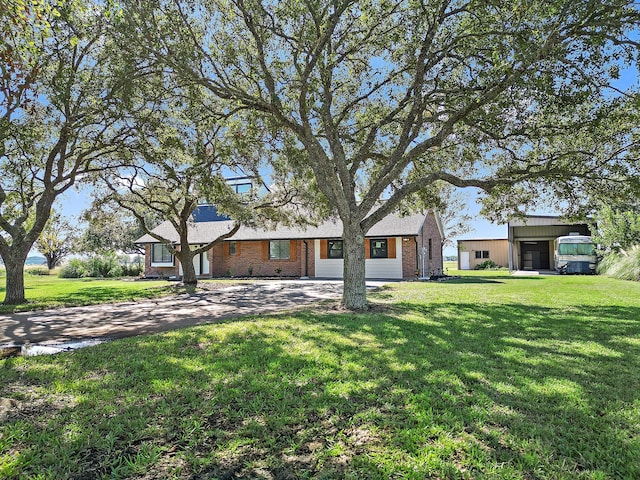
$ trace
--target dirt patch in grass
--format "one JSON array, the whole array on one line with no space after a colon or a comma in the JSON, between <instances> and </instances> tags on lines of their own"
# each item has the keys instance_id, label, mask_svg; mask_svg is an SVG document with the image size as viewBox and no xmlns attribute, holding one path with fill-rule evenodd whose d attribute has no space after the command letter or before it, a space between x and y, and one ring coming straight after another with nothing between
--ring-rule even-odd
<instances>
[{"instance_id":1,"label":"dirt patch in grass","mask_svg":"<svg viewBox=\"0 0 640 480\"><path fill-rule=\"evenodd\" d=\"M197 286L197 290L204 291L214 291L222 289L236 286L248 283L243 281L232 282L228 281L224 282L208 281L200 281ZM181 286L183 284L178 284Z\"/></svg>"},{"instance_id":2,"label":"dirt patch in grass","mask_svg":"<svg viewBox=\"0 0 640 480\"><path fill-rule=\"evenodd\" d=\"M62 410L68 408L73 408L77 403L76 399L70 395L60 395L43 396L34 389L27 386L19 388L11 386L3 392L11 397L8 398L4 397L0 397L0 421L10 421L20 419L35 421L47 417L52 417Z\"/></svg>"},{"instance_id":3,"label":"dirt patch in grass","mask_svg":"<svg viewBox=\"0 0 640 480\"><path fill-rule=\"evenodd\" d=\"M398 310L390 304L368 301L367 309L361 312L355 312L347 308L343 305L341 300L337 299L335 300L325 300L319 303L317 307L312 310L312 312L322 314L383 314L387 315L395 313Z\"/></svg>"}]
</instances>

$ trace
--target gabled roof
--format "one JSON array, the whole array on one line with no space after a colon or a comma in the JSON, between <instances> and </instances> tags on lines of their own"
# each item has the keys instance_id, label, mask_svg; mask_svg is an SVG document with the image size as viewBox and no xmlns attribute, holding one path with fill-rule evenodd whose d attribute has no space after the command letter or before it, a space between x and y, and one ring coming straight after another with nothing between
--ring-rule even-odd
<instances>
[{"instance_id":1,"label":"gabled roof","mask_svg":"<svg viewBox=\"0 0 640 480\"><path fill-rule=\"evenodd\" d=\"M316 227L288 227L284 226L273 229L256 229L248 227L241 227L238 232L227 240L270 240L338 238L342 237L342 225L340 219L332 219L324 222ZM367 233L367 237L398 236L413 236L418 235L425 218L425 214L415 214L403 217L392 213L380 221ZM199 222L191 224L189 232L189 244L202 244L207 243L230 231L234 225L234 221L223 221ZM165 221L152 231L175 243L179 241L177 233L169 221ZM138 239L135 243L155 243L159 241L147 234Z\"/></svg>"}]
</instances>

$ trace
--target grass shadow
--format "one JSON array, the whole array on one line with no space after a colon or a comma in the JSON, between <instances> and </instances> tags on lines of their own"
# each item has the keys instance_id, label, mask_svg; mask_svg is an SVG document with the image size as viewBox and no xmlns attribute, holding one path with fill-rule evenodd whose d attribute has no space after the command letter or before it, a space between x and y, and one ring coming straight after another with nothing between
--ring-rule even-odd
<instances>
[{"instance_id":1,"label":"grass shadow","mask_svg":"<svg viewBox=\"0 0 640 480\"><path fill-rule=\"evenodd\" d=\"M108 286L100 285L98 280L91 280L81 288L77 288L67 291L61 291L53 286L47 294L47 289L40 286L26 286L25 291L27 298L27 303L16 305L0 305L0 313L13 313L52 308L82 306L113 302L121 302L158 297L162 295L174 293L184 293L185 290L171 286L158 286L154 288L131 288L127 285L119 286ZM37 292L39 295L30 295L29 292ZM0 289L0 294L5 290Z\"/></svg>"},{"instance_id":2,"label":"grass shadow","mask_svg":"<svg viewBox=\"0 0 640 480\"><path fill-rule=\"evenodd\" d=\"M12 455L15 471L24 477L50 471L52 476L129 478L138 475L210 478L302 478L479 477L556 478L572 476L630 478L639 477L637 414L633 410L640 400L640 307L575 305L571 310L511 303L478 307L475 303L445 302L427 305L398 301L392 310L362 314L309 311L232 321L141 338L125 340L57 357L1 362L0 389L21 403L0 429L8 441L0 455Z\"/></svg>"}]
</instances>

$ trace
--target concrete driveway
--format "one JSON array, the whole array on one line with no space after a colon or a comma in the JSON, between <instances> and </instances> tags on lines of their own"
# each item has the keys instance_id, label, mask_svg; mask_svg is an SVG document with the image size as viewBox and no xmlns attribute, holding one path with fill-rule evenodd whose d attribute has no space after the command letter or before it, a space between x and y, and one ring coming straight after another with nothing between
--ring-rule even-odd
<instances>
[{"instance_id":1,"label":"concrete driveway","mask_svg":"<svg viewBox=\"0 0 640 480\"><path fill-rule=\"evenodd\" d=\"M339 298L342 294L342 281L301 280L280 280L249 283L207 291L133 302L117 303L0 315L0 345L7 344L20 345L26 342L42 344L58 344L72 341L99 338L111 339L163 331L189 326L214 322L222 319L254 314L276 312L310 304L325 299ZM386 282L367 282L368 288L379 286Z\"/></svg>"}]
</instances>

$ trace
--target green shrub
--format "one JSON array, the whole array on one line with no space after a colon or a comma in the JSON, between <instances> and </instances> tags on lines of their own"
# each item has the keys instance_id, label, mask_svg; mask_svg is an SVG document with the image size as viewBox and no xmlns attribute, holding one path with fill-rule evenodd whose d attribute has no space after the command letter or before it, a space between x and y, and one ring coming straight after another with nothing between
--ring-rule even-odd
<instances>
[{"instance_id":1,"label":"green shrub","mask_svg":"<svg viewBox=\"0 0 640 480\"><path fill-rule=\"evenodd\" d=\"M475 270L490 270L497 269L501 268L501 267L491 260L486 260L481 263L475 266Z\"/></svg>"},{"instance_id":2,"label":"green shrub","mask_svg":"<svg viewBox=\"0 0 640 480\"><path fill-rule=\"evenodd\" d=\"M87 267L87 261L80 259L70 259L61 269L59 273L59 277L64 278L81 278L89 276L89 270Z\"/></svg>"},{"instance_id":3,"label":"green shrub","mask_svg":"<svg viewBox=\"0 0 640 480\"><path fill-rule=\"evenodd\" d=\"M105 278L121 276L122 272L117 255L114 253L108 253L103 255L91 257L88 261L90 274L91 277L103 277Z\"/></svg>"},{"instance_id":4,"label":"green shrub","mask_svg":"<svg viewBox=\"0 0 640 480\"><path fill-rule=\"evenodd\" d=\"M614 264L618 262L621 255L612 251L604 253L597 265L597 273L606 275L609 270L613 268Z\"/></svg>"},{"instance_id":5,"label":"green shrub","mask_svg":"<svg viewBox=\"0 0 640 480\"><path fill-rule=\"evenodd\" d=\"M35 276L45 276L50 275L50 271L47 267L43 266L39 266L35 267L30 267L25 270L27 274Z\"/></svg>"},{"instance_id":6,"label":"green shrub","mask_svg":"<svg viewBox=\"0 0 640 480\"><path fill-rule=\"evenodd\" d=\"M137 276L142 272L143 266L142 261L138 261L130 262L129 257L125 255L120 257L114 253L107 253L107 254L91 257L87 259L72 259L61 269L59 276L63 278L73 278L94 277L111 278L123 276Z\"/></svg>"},{"instance_id":7,"label":"green shrub","mask_svg":"<svg viewBox=\"0 0 640 480\"><path fill-rule=\"evenodd\" d=\"M117 259L120 272L117 276L139 276L142 272L144 268L144 257L138 255L132 259L127 255L120 255Z\"/></svg>"},{"instance_id":8,"label":"green shrub","mask_svg":"<svg viewBox=\"0 0 640 480\"><path fill-rule=\"evenodd\" d=\"M640 281L640 246L634 246L626 252L626 254L610 252L605 255L598 265L598 272L614 278L626 280Z\"/></svg>"},{"instance_id":9,"label":"green shrub","mask_svg":"<svg viewBox=\"0 0 640 480\"><path fill-rule=\"evenodd\" d=\"M120 265L121 269L121 276L138 276L142 273L143 269L143 265L136 263L126 263Z\"/></svg>"}]
</instances>

